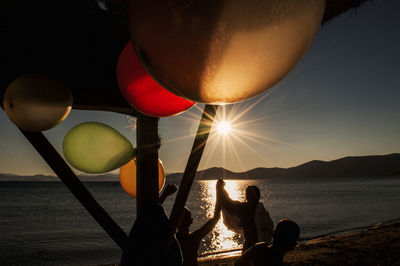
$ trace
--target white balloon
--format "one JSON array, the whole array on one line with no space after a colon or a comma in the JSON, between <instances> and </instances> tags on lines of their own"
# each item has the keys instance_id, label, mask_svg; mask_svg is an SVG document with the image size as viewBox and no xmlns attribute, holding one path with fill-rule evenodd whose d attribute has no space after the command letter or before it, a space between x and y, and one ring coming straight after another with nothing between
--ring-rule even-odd
<instances>
[{"instance_id":1,"label":"white balloon","mask_svg":"<svg viewBox=\"0 0 400 266\"><path fill-rule=\"evenodd\" d=\"M4 96L3 104L5 111L12 122L21 128L28 131L37 132L47 130L61 123L68 115L72 107L72 96L69 90L64 84L53 78L42 74L25 74L12 82L7 89Z\"/></svg>"}]
</instances>

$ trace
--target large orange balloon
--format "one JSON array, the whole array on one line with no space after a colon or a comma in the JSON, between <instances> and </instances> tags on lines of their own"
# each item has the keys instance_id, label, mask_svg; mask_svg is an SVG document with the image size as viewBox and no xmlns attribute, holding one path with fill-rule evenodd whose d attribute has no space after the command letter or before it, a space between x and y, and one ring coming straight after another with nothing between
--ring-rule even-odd
<instances>
[{"instance_id":1,"label":"large orange balloon","mask_svg":"<svg viewBox=\"0 0 400 266\"><path fill-rule=\"evenodd\" d=\"M45 131L61 123L68 115L72 107L72 95L66 86L62 83L51 77L41 74L25 74L12 82L5 92L3 104L5 111L12 122L13 122L19 127L25 130L34 132Z\"/></svg>"},{"instance_id":2,"label":"large orange balloon","mask_svg":"<svg viewBox=\"0 0 400 266\"><path fill-rule=\"evenodd\" d=\"M136 198L137 189L136 184L136 159L134 158L128 163L121 167L120 168L119 176L120 178L120 183L124 191L131 196ZM163 165L161 161L162 160L158 160L159 180L159 191L161 191L165 183L165 174Z\"/></svg>"},{"instance_id":3,"label":"large orange balloon","mask_svg":"<svg viewBox=\"0 0 400 266\"><path fill-rule=\"evenodd\" d=\"M178 96L165 89L154 80L146 71L142 66L137 58L132 46L132 42L128 42L123 49L117 63L117 80L121 91L126 100L137 110L146 115L156 117L165 117L178 114L192 107L196 103Z\"/></svg>"},{"instance_id":4,"label":"large orange balloon","mask_svg":"<svg viewBox=\"0 0 400 266\"><path fill-rule=\"evenodd\" d=\"M214 104L235 102L247 99L268 89L282 79L298 62L310 45L320 25L324 12L325 0L201 0L165 1L131 0L129 14L130 34L137 56L149 73L165 88L176 94L194 101Z\"/></svg>"}]
</instances>

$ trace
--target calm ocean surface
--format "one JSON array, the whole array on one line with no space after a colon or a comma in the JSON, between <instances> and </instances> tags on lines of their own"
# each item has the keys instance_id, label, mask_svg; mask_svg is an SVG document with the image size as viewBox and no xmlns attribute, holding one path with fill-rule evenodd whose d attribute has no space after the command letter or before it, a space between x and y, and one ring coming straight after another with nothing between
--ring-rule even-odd
<instances>
[{"instance_id":1,"label":"calm ocean surface","mask_svg":"<svg viewBox=\"0 0 400 266\"><path fill-rule=\"evenodd\" d=\"M78 202L63 184L55 183L0 183L0 265L95 265L119 262L121 251L117 246ZM311 180L299 182L276 180L266 180L226 181L226 188L233 199L244 199L244 189L251 184L256 185L260 188L264 205L276 224L281 218L291 218L299 224L302 238L308 238L369 225L400 218L400 178L381 178L327 180L321 181ZM85 183L88 189L124 230L128 233L135 219L135 200L126 195L119 186L111 183ZM192 230L199 228L213 213L215 197L215 181L199 181L194 183L187 206L191 209L194 220ZM211 253L240 248L241 237L226 229L221 220L211 234L202 242L201 253ZM175 195L165 201L164 206L169 214L171 209Z\"/></svg>"}]
</instances>

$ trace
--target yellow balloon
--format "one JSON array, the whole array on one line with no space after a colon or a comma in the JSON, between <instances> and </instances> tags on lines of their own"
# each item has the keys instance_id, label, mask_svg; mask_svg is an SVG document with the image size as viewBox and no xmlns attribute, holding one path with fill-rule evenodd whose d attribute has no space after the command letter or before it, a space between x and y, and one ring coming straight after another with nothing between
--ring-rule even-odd
<instances>
[{"instance_id":1,"label":"yellow balloon","mask_svg":"<svg viewBox=\"0 0 400 266\"><path fill-rule=\"evenodd\" d=\"M69 130L63 141L63 151L65 159L74 167L79 170L88 173L105 173L119 168L129 162L134 157L135 151L130 141L118 131L111 127L105 124L97 122L86 122L78 125Z\"/></svg>"},{"instance_id":2,"label":"yellow balloon","mask_svg":"<svg viewBox=\"0 0 400 266\"><path fill-rule=\"evenodd\" d=\"M129 13L130 35L139 59L150 74L165 88L178 95L194 101L214 104L235 102L247 99L268 89L279 81L291 70L304 54L310 45L322 21L326 0L183 0L163 1L131 0Z\"/></svg>"},{"instance_id":3,"label":"yellow balloon","mask_svg":"<svg viewBox=\"0 0 400 266\"><path fill-rule=\"evenodd\" d=\"M120 183L124 191L128 194L135 198L136 198L136 194L137 190L136 185L136 160L135 158L131 160L131 161L120 168L119 176L120 178ZM161 191L165 183L165 174L163 165L161 161L162 160L158 160L159 180L159 191Z\"/></svg>"},{"instance_id":4,"label":"yellow balloon","mask_svg":"<svg viewBox=\"0 0 400 266\"><path fill-rule=\"evenodd\" d=\"M51 77L40 74L25 74L12 82L5 92L3 104L5 111L12 122L21 128L28 131L37 132L47 130L61 123L68 115L72 107L72 95L65 85Z\"/></svg>"}]
</instances>

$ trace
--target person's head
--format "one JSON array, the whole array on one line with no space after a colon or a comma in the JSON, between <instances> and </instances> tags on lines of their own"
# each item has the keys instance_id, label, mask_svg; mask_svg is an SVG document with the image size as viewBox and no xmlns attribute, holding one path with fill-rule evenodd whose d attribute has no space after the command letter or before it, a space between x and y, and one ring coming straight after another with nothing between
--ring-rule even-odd
<instances>
[{"instance_id":1,"label":"person's head","mask_svg":"<svg viewBox=\"0 0 400 266\"><path fill-rule=\"evenodd\" d=\"M180 223L179 221L178 227L182 229L183 228L189 228L193 221L190 210L186 207L184 207L183 211L180 218Z\"/></svg>"},{"instance_id":2,"label":"person's head","mask_svg":"<svg viewBox=\"0 0 400 266\"><path fill-rule=\"evenodd\" d=\"M273 246L278 248L285 252L292 250L296 245L299 238L300 233L300 229L298 225L294 222L288 219L283 219L278 223L274 232L273 242Z\"/></svg>"},{"instance_id":3,"label":"person's head","mask_svg":"<svg viewBox=\"0 0 400 266\"><path fill-rule=\"evenodd\" d=\"M257 203L259 201L260 197L260 192L258 188L258 187L251 185L246 188L246 198L247 202L252 203Z\"/></svg>"}]
</instances>

